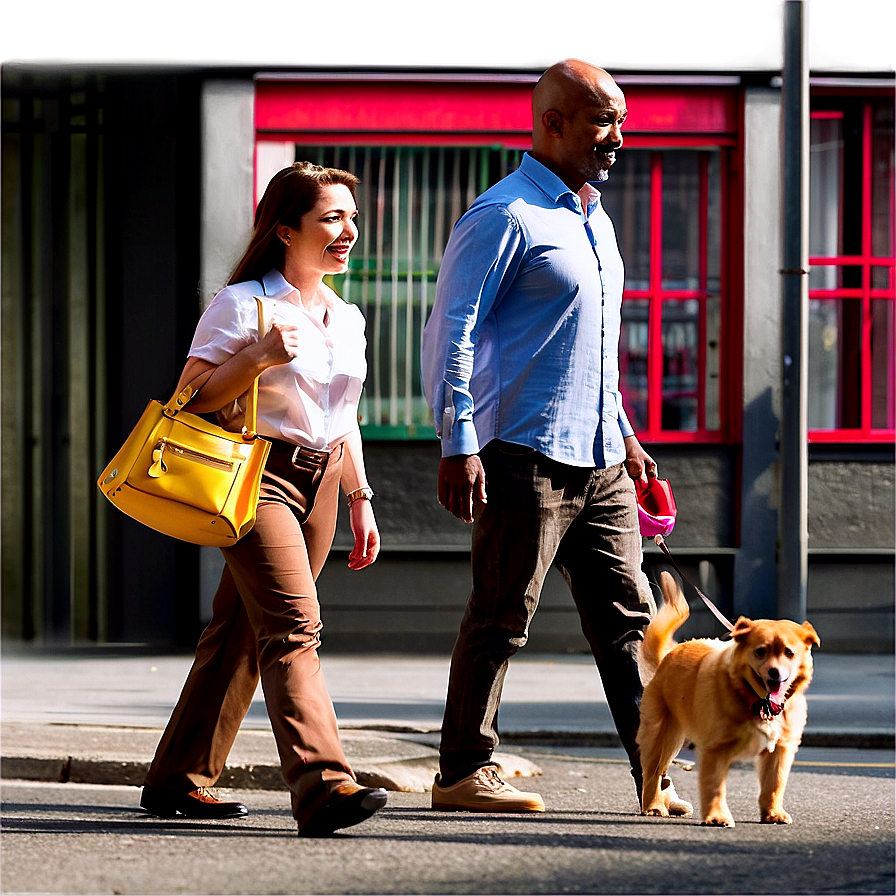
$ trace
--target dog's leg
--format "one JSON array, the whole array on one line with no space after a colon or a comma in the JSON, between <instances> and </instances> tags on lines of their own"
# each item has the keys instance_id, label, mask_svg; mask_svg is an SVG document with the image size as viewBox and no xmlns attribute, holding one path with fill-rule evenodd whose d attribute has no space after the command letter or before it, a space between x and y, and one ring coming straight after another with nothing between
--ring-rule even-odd
<instances>
[{"instance_id":1,"label":"dog's leg","mask_svg":"<svg viewBox=\"0 0 896 896\"><path fill-rule=\"evenodd\" d=\"M735 823L727 804L726 793L726 781L732 758L728 749L708 749L699 751L698 758L701 804L704 825L723 826L734 827Z\"/></svg>"},{"instance_id":2,"label":"dog's leg","mask_svg":"<svg viewBox=\"0 0 896 896\"><path fill-rule=\"evenodd\" d=\"M791 745L779 742L772 753L766 750L760 752L757 762L760 785L759 805L761 822L775 824L791 824L792 818L783 808L783 796L796 751Z\"/></svg>"},{"instance_id":3,"label":"dog's leg","mask_svg":"<svg viewBox=\"0 0 896 896\"><path fill-rule=\"evenodd\" d=\"M661 782L666 770L665 766L662 764L656 744L652 743L647 751L642 745L641 752L642 778L642 798L641 809L643 815L660 816L668 816L669 814L661 795Z\"/></svg>"},{"instance_id":4,"label":"dog's leg","mask_svg":"<svg viewBox=\"0 0 896 896\"><path fill-rule=\"evenodd\" d=\"M680 750L684 740L684 734L673 718L652 700L648 699L645 714L645 704L642 699L641 720L638 735L638 742L640 746L642 773L642 815L669 817L674 790L670 785L663 789L662 784L672 760Z\"/></svg>"}]
</instances>

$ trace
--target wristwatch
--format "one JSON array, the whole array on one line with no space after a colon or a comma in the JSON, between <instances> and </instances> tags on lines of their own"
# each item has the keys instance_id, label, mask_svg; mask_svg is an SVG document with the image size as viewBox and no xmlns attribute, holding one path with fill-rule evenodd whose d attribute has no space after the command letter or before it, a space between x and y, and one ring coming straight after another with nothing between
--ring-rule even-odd
<instances>
[{"instance_id":1,"label":"wristwatch","mask_svg":"<svg viewBox=\"0 0 896 896\"><path fill-rule=\"evenodd\" d=\"M374 493L372 489L368 487L361 487L347 494L346 498L348 506L350 507L358 500L366 500L370 501L374 496Z\"/></svg>"}]
</instances>

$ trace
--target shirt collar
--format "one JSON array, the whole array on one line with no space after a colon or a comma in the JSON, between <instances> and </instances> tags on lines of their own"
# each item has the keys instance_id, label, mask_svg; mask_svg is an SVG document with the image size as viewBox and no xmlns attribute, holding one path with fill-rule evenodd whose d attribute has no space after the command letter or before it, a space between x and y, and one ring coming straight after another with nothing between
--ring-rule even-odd
<instances>
[{"instance_id":1,"label":"shirt collar","mask_svg":"<svg viewBox=\"0 0 896 896\"><path fill-rule=\"evenodd\" d=\"M554 172L538 161L527 152L523 156L519 170L533 182L537 187L557 204L561 203L561 198L568 195L572 197L576 195Z\"/></svg>"},{"instance_id":2,"label":"shirt collar","mask_svg":"<svg viewBox=\"0 0 896 896\"><path fill-rule=\"evenodd\" d=\"M262 279L262 283L265 295L268 296L274 295L286 289L291 289L290 285L285 279L280 271L275 268L267 272Z\"/></svg>"},{"instance_id":3,"label":"shirt collar","mask_svg":"<svg viewBox=\"0 0 896 896\"><path fill-rule=\"evenodd\" d=\"M563 197L579 197L582 208L588 213L601 198L601 194L591 182L586 182L578 195L573 191L553 172L543 164L538 161L527 152L523 156L519 169L541 190L557 204L563 203L576 205L574 199L563 199Z\"/></svg>"},{"instance_id":4,"label":"shirt collar","mask_svg":"<svg viewBox=\"0 0 896 896\"><path fill-rule=\"evenodd\" d=\"M601 193L592 182L586 182L578 193L587 214L590 214L591 210L597 205L601 198Z\"/></svg>"},{"instance_id":5,"label":"shirt collar","mask_svg":"<svg viewBox=\"0 0 896 896\"><path fill-rule=\"evenodd\" d=\"M280 271L275 268L267 272L261 280L265 297L276 296L281 293L290 293L295 290L294 286L288 282ZM330 314L339 313L340 307L339 296L326 283L322 285Z\"/></svg>"}]
</instances>

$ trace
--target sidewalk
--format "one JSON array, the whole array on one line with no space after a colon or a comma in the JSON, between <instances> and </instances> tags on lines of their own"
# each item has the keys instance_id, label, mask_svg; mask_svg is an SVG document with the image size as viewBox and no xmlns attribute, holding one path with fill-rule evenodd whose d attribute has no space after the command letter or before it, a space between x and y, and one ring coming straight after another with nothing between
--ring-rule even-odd
<instances>
[{"instance_id":1,"label":"sidewalk","mask_svg":"<svg viewBox=\"0 0 896 896\"><path fill-rule=\"evenodd\" d=\"M2 691L0 741L2 778L139 785L191 664L191 656L147 655L123 649L87 652L5 650L2 657ZM429 788L437 768L437 743L448 673L448 657L321 655L348 757L360 781L393 790L423 791ZM537 769L516 747L531 743L606 749L624 759L592 658L582 655L527 655L523 652L511 661L500 711L502 749L497 757L508 776L537 774ZM809 718L802 746L894 749L894 656L825 654L816 655L814 680L808 692ZM221 787L282 789L276 749L259 689L235 744Z\"/></svg>"}]
</instances>

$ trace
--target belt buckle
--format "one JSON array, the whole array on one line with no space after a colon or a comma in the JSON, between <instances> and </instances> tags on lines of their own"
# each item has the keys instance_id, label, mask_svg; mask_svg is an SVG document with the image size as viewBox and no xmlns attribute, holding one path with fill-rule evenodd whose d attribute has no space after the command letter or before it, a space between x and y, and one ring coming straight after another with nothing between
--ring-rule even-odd
<instances>
[{"instance_id":1,"label":"belt buckle","mask_svg":"<svg viewBox=\"0 0 896 896\"><path fill-rule=\"evenodd\" d=\"M292 460L293 465L299 466L299 460L311 461L312 463L319 464L329 457L329 452L323 450L311 449L304 446L298 446L293 453Z\"/></svg>"}]
</instances>

